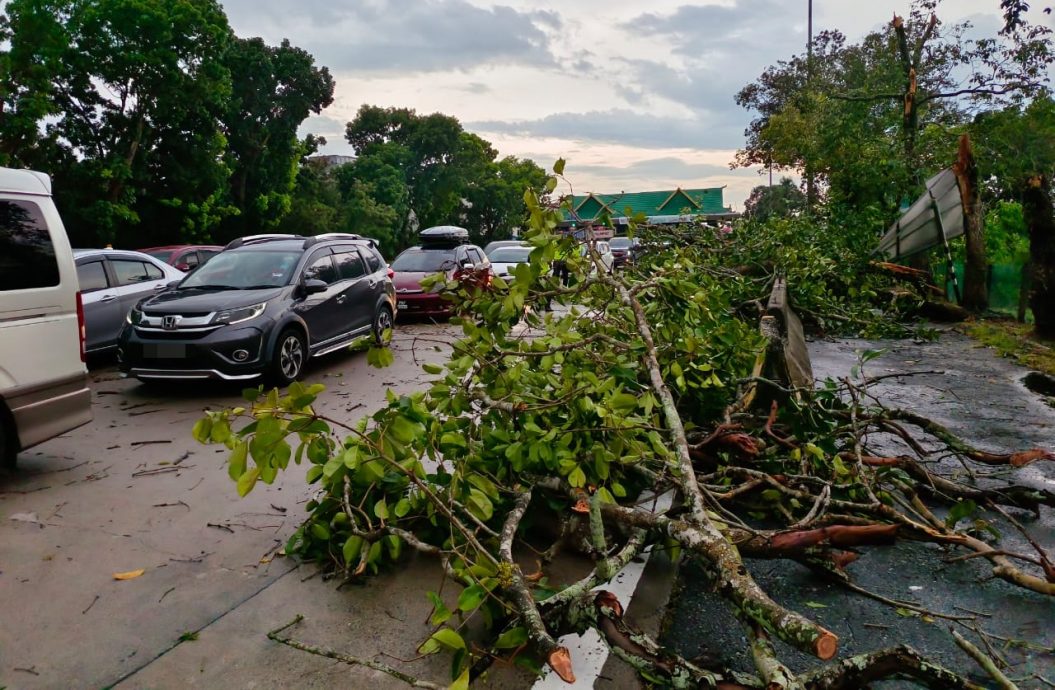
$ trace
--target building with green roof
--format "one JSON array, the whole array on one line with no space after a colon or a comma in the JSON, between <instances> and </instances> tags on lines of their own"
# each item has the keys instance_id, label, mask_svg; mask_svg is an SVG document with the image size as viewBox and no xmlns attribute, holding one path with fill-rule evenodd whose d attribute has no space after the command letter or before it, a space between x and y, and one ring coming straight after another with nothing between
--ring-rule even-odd
<instances>
[{"instance_id":1,"label":"building with green roof","mask_svg":"<svg viewBox=\"0 0 1055 690\"><path fill-rule=\"evenodd\" d=\"M575 195L570 198L570 209L564 209L564 228L580 224L602 223L607 218L614 226L625 225L628 219L642 214L651 225L682 223L696 221L721 221L740 217L729 207L725 206L723 198L723 187L694 189L679 188L672 190L637 192L621 192L617 194L597 194Z\"/></svg>"}]
</instances>

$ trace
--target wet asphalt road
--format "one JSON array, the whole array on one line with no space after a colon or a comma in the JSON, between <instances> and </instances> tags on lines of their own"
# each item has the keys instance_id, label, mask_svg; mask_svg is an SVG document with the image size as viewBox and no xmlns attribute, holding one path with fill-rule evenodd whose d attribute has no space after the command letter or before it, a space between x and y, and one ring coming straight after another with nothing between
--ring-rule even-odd
<instances>
[{"instance_id":1,"label":"wet asphalt road","mask_svg":"<svg viewBox=\"0 0 1055 690\"><path fill-rule=\"evenodd\" d=\"M333 582L299 582L314 572L275 555L302 518L309 492L302 467L291 466L272 486L259 485L246 499L239 499L225 469L226 452L191 439L191 427L204 408L238 405L240 384L144 385L120 378L113 364L101 363L92 368L93 423L21 454L17 470L0 476L0 688L102 688L118 683L125 688L244 687L400 687L399 683L373 673L348 669L268 642L263 634L303 612L308 618L298 631L309 640L372 656L381 648L412 658L427 614L419 564L412 560L399 578L338 592ZM381 371L367 366L365 353L338 353L315 362L304 378L328 386L316 405L319 412L353 421L385 404L385 390L414 391L424 375L419 363L439 360L451 326L421 323L398 326L393 344L397 363ZM142 576L119 582L112 574L141 570ZM200 631L199 639L178 644L181 634ZM349 624L365 634L348 636ZM427 662L416 670L431 676Z\"/></svg>"},{"instance_id":2,"label":"wet asphalt road","mask_svg":"<svg viewBox=\"0 0 1055 690\"><path fill-rule=\"evenodd\" d=\"M226 474L223 453L192 441L189 430L203 408L238 404L239 385L147 387L119 378L111 365L93 369L94 423L21 455L19 470L0 479L0 688L363 688L402 688L404 684L377 673L310 656L269 642L264 633L302 614L307 618L294 631L297 639L394 664L417 676L442 682L447 676L447 656L405 664L428 633L426 590L439 590L442 577L434 564L411 558L397 573L340 590L275 553L302 518L309 492L300 468L240 500ZM1024 372L952 334L937 344L892 343L888 354L870 364L869 373L932 369L946 372L888 382L879 391L884 398L929 414L982 446L994 449L1055 444L1055 413L1016 381ZM912 599L934 609L957 613L956 605L993 615L979 623L995 634L1055 646L1055 608L1049 600L993 580L978 587L988 571L979 561L943 565L940 550L930 545L908 544L871 551L850 569L860 584L890 597ZM889 608L818 582L802 569L773 562L750 563L758 580L777 600L807 613L840 635L843 655L907 641L964 672L973 669L951 642L944 623L901 617ZM337 354L314 364L306 379L328 385L317 406L322 412L353 420L383 404L386 388L409 393L423 378L419 363L439 360L452 327L410 323L396 328L396 365L380 371L367 366L364 354ZM667 640L688 657L712 653L747 669L740 629L721 604L697 588L689 569L672 611ZM845 376L863 342L813 343L816 374ZM1051 656L1014 648L1006 652L1016 678L1038 672L1055 681ZM1055 467L1029 467L1023 475L1028 482L1052 486ZM1055 544L1050 510L1032 527L1042 543ZM526 678L496 678L493 687L527 687ZM112 574L143 568L141 577L117 582ZM812 663L791 651L786 655L797 669ZM198 638L179 642L190 631Z\"/></svg>"},{"instance_id":3,"label":"wet asphalt road","mask_svg":"<svg viewBox=\"0 0 1055 690\"><path fill-rule=\"evenodd\" d=\"M887 406L913 409L946 426L983 449L1004 452L1034 447L1055 448L1055 411L1020 383L1027 371L995 356L961 335L949 331L936 343L842 341L810 343L815 377L847 377L861 350L885 348L886 353L866 366L869 376L914 371L939 372L883 381L872 389ZM891 547L872 547L848 569L857 584L892 599L913 601L928 609L954 615L982 614L974 624L995 635L1055 649L1055 601L995 579L981 558L947 565L941 560L949 554L933 544L903 542ZM841 637L839 658L906 642L953 669L970 674L986 687L991 683L957 647L949 634L950 621L905 617L892 608L821 581L797 564L779 561L748 561L748 567L761 586L777 601L816 620ZM739 669L753 670L740 627L721 601L704 587L701 575L690 566L684 569L668 615L665 640L686 657L717 658ZM1008 673L1023 688L1048 688L1033 673L1055 682L1055 655L993 641L1012 666ZM1037 463L1016 472L1017 482L1055 491L1055 463ZM1055 551L1055 514L1044 507L1039 521L1020 515L1037 540ZM815 666L817 661L776 641L779 654L797 671ZM1029 553L1030 549L1010 525L999 525L1006 546ZM982 482L1001 482L1007 471L982 472ZM911 687L897 682L880 687ZM945 470L956 471L959 465L946 465ZM972 640L978 638L960 628Z\"/></svg>"}]
</instances>

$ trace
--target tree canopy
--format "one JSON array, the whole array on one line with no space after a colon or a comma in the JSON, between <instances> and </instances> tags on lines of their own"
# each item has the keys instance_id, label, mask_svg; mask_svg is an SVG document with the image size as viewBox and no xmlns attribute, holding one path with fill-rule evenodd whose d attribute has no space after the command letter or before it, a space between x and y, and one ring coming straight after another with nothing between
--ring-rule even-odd
<instances>
[{"instance_id":1,"label":"tree canopy","mask_svg":"<svg viewBox=\"0 0 1055 690\"><path fill-rule=\"evenodd\" d=\"M226 239L246 227L271 224L285 209L300 151L295 132L309 112L316 112L332 100L333 83L325 69L315 69L311 56L285 42L277 49L258 40L234 37L221 6L213 0L11 0L1 14L0 87L4 116L0 121L0 163L41 169L55 177L56 199L74 242L83 245L112 242L134 247L180 240Z\"/></svg>"}]
</instances>

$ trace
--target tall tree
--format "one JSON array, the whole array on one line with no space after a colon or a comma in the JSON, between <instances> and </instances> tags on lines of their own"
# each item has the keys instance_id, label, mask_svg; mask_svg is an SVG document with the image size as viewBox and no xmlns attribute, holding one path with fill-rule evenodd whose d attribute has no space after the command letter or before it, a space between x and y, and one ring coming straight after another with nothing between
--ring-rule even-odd
<instances>
[{"instance_id":1,"label":"tall tree","mask_svg":"<svg viewBox=\"0 0 1055 690\"><path fill-rule=\"evenodd\" d=\"M225 182L228 174L222 159L224 141L216 124L229 94L230 78L222 59L231 33L225 15L215 0L12 0L6 5L3 26L9 40L5 60L36 80L28 87L35 95L5 86L5 102L12 93L20 117L9 120L19 138L7 154L18 161L22 150L58 177L57 198L76 240L121 241L137 245L137 227L145 211L163 225L156 230L161 236L200 231L225 213L216 186ZM36 145L25 140L31 136L30 120L35 119L36 127L44 130ZM6 141L9 118L4 117L2 138ZM41 146L48 149L47 161L40 161ZM50 11L53 23L44 18Z\"/></svg>"},{"instance_id":2,"label":"tall tree","mask_svg":"<svg viewBox=\"0 0 1055 690\"><path fill-rule=\"evenodd\" d=\"M326 67L317 68L311 55L283 40L280 46L269 46L260 38L233 38L226 54L225 63L231 74L231 96L226 105L223 118L223 130L227 140L227 160L231 168L230 189L232 202L240 214L227 219L219 233L226 238L272 229L289 210L302 144L297 137L297 129L310 113L318 113L333 102L334 81Z\"/></svg>"},{"instance_id":3,"label":"tall tree","mask_svg":"<svg viewBox=\"0 0 1055 690\"><path fill-rule=\"evenodd\" d=\"M745 202L745 216L755 220L764 221L773 217L786 217L805 211L807 207L807 198L790 177L783 177L778 184L773 186L761 185L755 187Z\"/></svg>"}]
</instances>

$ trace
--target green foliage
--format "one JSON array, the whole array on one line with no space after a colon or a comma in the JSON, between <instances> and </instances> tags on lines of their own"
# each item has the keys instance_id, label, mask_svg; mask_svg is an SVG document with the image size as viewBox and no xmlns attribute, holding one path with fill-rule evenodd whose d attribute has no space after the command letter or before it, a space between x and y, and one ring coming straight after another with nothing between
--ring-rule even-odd
<instances>
[{"instance_id":1,"label":"green foliage","mask_svg":"<svg viewBox=\"0 0 1055 690\"><path fill-rule=\"evenodd\" d=\"M227 446L229 474L243 496L293 463L305 465L307 482L317 486L306 520L287 541L286 552L353 576L381 572L397 563L409 547L440 556L449 577L461 587L446 601L430 592L432 634L420 645L420 654L452 653L452 678L461 683L473 658L461 622L475 617L492 633L494 650L518 650L530 637L514 606L512 566L500 556L498 538L522 489L548 481L596 496L599 503L633 502L656 477L678 473L664 406L654 390L649 366L653 360L672 395L677 414L688 429L710 429L735 399L764 345L754 314L741 319L735 307L766 296L770 276L757 279L728 270L738 262L782 265L796 289L795 298L819 319L834 309L851 330L877 324L866 291L880 286L859 274L863 262L852 250L865 239L844 231L841 241L831 241L834 224L793 219L743 225L729 241L694 228L683 228L669 247L645 235L650 252L621 282L595 271L592 256L581 256L574 239L554 233L561 213L546 203L545 187L524 194L531 256L509 276L489 283L460 279L437 284L457 307L452 323L462 332L443 365L427 365L422 390L402 396L389 391L386 405L353 424L322 417L312 406L322 386L291 385L286 393L247 389L245 407L208 412L193 428L196 440ZM782 420L804 444L790 453L774 444L757 459L761 469L788 461L834 483L836 495L864 499L857 470L840 459L831 412L846 405L834 388L823 392L821 407L793 406ZM568 508L563 502L540 498L530 506L528 523L543 521ZM762 493L757 513L763 518L786 507L780 491ZM550 271L554 256L565 256L571 275L567 289ZM642 333L635 310L621 296L633 288L650 330ZM390 364L391 350L379 349L368 355L371 365ZM530 586L539 602L555 593L543 581ZM545 309L550 302L564 306L555 312Z\"/></svg>"},{"instance_id":2,"label":"green foliage","mask_svg":"<svg viewBox=\"0 0 1055 690\"><path fill-rule=\"evenodd\" d=\"M804 193L796 187L792 179L785 177L777 185L771 186L761 185L754 188L744 204L744 215L752 220L765 221L771 218L796 215L806 210L806 198Z\"/></svg>"},{"instance_id":3,"label":"green foliage","mask_svg":"<svg viewBox=\"0 0 1055 690\"><path fill-rule=\"evenodd\" d=\"M56 200L74 244L133 246L214 239L270 227L289 210L293 179L302 149L295 132L309 112L316 112L331 101L333 83L326 71L313 68L311 56L287 43L269 48L258 39L243 40L233 36L221 5L214 0L11 0L0 13L0 164L41 170L54 176Z\"/></svg>"}]
</instances>

